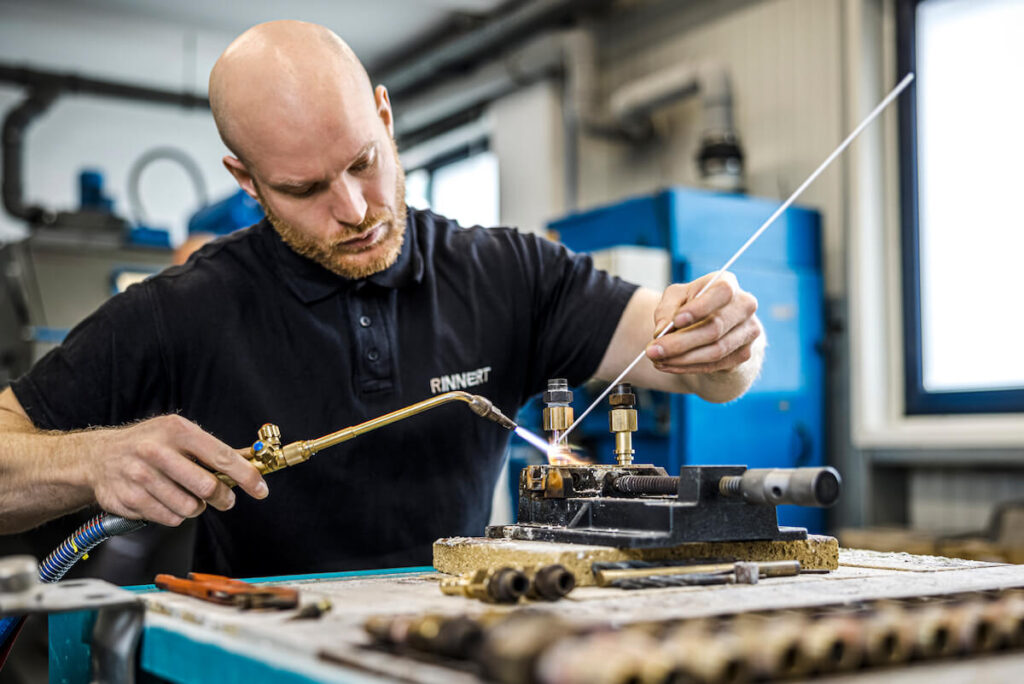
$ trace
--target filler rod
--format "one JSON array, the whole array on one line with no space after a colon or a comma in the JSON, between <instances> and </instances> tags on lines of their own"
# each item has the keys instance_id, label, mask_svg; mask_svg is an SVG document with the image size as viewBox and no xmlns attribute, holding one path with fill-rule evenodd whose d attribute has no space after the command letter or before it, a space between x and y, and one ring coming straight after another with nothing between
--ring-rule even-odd
<instances>
[{"instance_id":1,"label":"filler rod","mask_svg":"<svg viewBox=\"0 0 1024 684\"><path fill-rule=\"evenodd\" d=\"M804 191L853 141L914 79L914 73L910 72L899 83L866 117L789 197L750 237L698 292L694 299L701 296L709 289L785 210L789 208ZM564 441L577 426L604 398L646 355L646 348L620 373L596 399L561 435L557 441ZM654 339L659 339L674 329L674 325L671 321Z\"/></svg>"}]
</instances>

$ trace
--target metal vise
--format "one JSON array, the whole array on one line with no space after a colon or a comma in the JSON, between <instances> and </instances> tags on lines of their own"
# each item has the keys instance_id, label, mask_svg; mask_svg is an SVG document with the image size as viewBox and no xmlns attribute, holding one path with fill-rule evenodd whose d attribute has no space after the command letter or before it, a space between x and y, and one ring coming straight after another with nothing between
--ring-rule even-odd
<instances>
[{"instance_id":1,"label":"metal vise","mask_svg":"<svg viewBox=\"0 0 1024 684\"><path fill-rule=\"evenodd\" d=\"M664 469L650 465L597 465L579 466L541 465L526 467L520 474L518 524L488 527L487 537L576 543L632 548L668 547L687 542L775 540L797 540L807 538L806 528L778 527L775 506L786 504L805 506L831 506L839 498L841 475L832 467L750 470L743 466L684 466L677 477L668 476Z\"/></svg>"}]
</instances>

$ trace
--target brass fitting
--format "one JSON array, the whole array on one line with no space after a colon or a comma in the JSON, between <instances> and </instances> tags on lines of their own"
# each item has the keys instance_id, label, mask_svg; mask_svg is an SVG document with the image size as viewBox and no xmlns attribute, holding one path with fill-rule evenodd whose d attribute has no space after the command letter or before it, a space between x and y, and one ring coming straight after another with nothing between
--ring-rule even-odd
<instances>
[{"instance_id":1,"label":"brass fitting","mask_svg":"<svg viewBox=\"0 0 1024 684\"><path fill-rule=\"evenodd\" d=\"M523 572L510 567L504 567L495 569L481 569L455 577L441 579L440 588L445 595L457 595L476 599L490 603L516 603L530 588L530 581Z\"/></svg>"},{"instance_id":2,"label":"brass fitting","mask_svg":"<svg viewBox=\"0 0 1024 684\"><path fill-rule=\"evenodd\" d=\"M317 439L294 442L281 447L279 426L268 423L259 428L257 441L253 443L246 458L263 475L306 461L317 452L379 428L453 401L463 401L477 415L497 423L508 430L514 429L518 426L484 397L461 391L454 391L442 394L364 422L329 434ZM237 485L233 479L222 473L215 473L218 478L230 487Z\"/></svg>"},{"instance_id":3,"label":"brass fitting","mask_svg":"<svg viewBox=\"0 0 1024 684\"><path fill-rule=\"evenodd\" d=\"M527 598L534 600L555 601L565 596L575 588L576 583L575 576L561 564L554 564L537 567L530 566L523 569L529 581L529 587L526 594Z\"/></svg>"},{"instance_id":4,"label":"brass fitting","mask_svg":"<svg viewBox=\"0 0 1024 684\"><path fill-rule=\"evenodd\" d=\"M543 424L544 431L549 433L550 443L555 445L559 440L563 432L571 426L574 420L574 412L571 404L573 397L572 391L568 387L568 381L563 378L549 379L547 389L543 394L543 400L545 407L542 412Z\"/></svg>"},{"instance_id":5,"label":"brass fitting","mask_svg":"<svg viewBox=\"0 0 1024 684\"><path fill-rule=\"evenodd\" d=\"M623 383L616 386L609 396L609 401L611 408L609 415L609 430L615 434L615 453L617 464L621 466L630 466L633 462L632 433L637 430L636 397L630 384Z\"/></svg>"}]
</instances>

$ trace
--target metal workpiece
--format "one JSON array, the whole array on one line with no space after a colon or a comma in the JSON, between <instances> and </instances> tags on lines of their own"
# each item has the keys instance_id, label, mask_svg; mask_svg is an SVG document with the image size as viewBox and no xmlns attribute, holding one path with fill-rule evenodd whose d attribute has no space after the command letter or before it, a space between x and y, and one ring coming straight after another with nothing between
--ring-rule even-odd
<instances>
[{"instance_id":1,"label":"metal workpiece","mask_svg":"<svg viewBox=\"0 0 1024 684\"><path fill-rule=\"evenodd\" d=\"M675 476L641 475L622 475L612 480L612 486L615 492L626 495L645 495L660 496L673 495L678 491L679 477Z\"/></svg>"},{"instance_id":2,"label":"metal workpiece","mask_svg":"<svg viewBox=\"0 0 1024 684\"><path fill-rule=\"evenodd\" d=\"M714 624L701 620L693 620L684 623L667 634L663 642L663 648L671 655L672 669L663 682L724 682L728 683L745 682L753 679L749 663L744 657L739 639L732 631L717 630Z\"/></svg>"},{"instance_id":3,"label":"metal workpiece","mask_svg":"<svg viewBox=\"0 0 1024 684\"><path fill-rule=\"evenodd\" d=\"M39 566L35 558L29 555L15 555L0 559L0 594L17 594L29 591L36 588L39 584Z\"/></svg>"},{"instance_id":4,"label":"metal workpiece","mask_svg":"<svg viewBox=\"0 0 1024 684\"><path fill-rule=\"evenodd\" d=\"M67 581L35 584L22 591L10 592L0 592L0 617L30 614L41 614L133 606L140 603L140 599L134 594L102 580L86 578Z\"/></svg>"},{"instance_id":5,"label":"metal workpiece","mask_svg":"<svg viewBox=\"0 0 1024 684\"><path fill-rule=\"evenodd\" d=\"M570 593L576 586L575 576L561 564L553 564L534 568L526 568L525 572L529 580L529 586L525 597L533 600L555 601L562 598Z\"/></svg>"},{"instance_id":6,"label":"metal workpiece","mask_svg":"<svg viewBox=\"0 0 1024 684\"><path fill-rule=\"evenodd\" d=\"M567 636L543 652L538 659L534 681L549 684L629 684L663 682L672 681L667 678L673 670L673 663L654 637L641 630L629 629L620 631L603 631Z\"/></svg>"},{"instance_id":7,"label":"metal workpiece","mask_svg":"<svg viewBox=\"0 0 1024 684\"><path fill-rule=\"evenodd\" d=\"M816 672L842 672L854 670L861 666L863 659L864 646L863 631L857 620L849 617L836 616L817 619L803 630L799 640L799 648L813 663Z\"/></svg>"},{"instance_id":8,"label":"metal workpiece","mask_svg":"<svg viewBox=\"0 0 1024 684\"><path fill-rule=\"evenodd\" d=\"M761 578L799 575L801 568L799 561L769 561L767 562L740 562L697 564L660 564L649 567L627 568L605 567L595 564L594 575L598 586L614 586L617 581L657 577L677 577L684 578L691 575L708 576L721 576L724 583L736 583L755 584ZM686 581L682 580L679 585L685 585ZM733 579L727 579L731 574Z\"/></svg>"},{"instance_id":9,"label":"metal workpiece","mask_svg":"<svg viewBox=\"0 0 1024 684\"><path fill-rule=\"evenodd\" d=\"M801 647L801 641L809 624L807 619L801 616L740 615L734 620L733 629L739 639L751 672L755 679L795 678L808 675L815 669L815 663Z\"/></svg>"},{"instance_id":10,"label":"metal workpiece","mask_svg":"<svg viewBox=\"0 0 1024 684\"><path fill-rule=\"evenodd\" d=\"M994 649L1024 647L1024 595L1013 590L934 597L847 603L848 598L837 597L838 604L664 621L657 620L627 623L615 618L600 622L570 622L551 611L493 611L480 616L443 616L431 615L379 618L368 621L365 627L378 644L471 660L487 680L508 684L647 683L775 681L922 660L987 653Z\"/></svg>"},{"instance_id":11,"label":"metal workpiece","mask_svg":"<svg viewBox=\"0 0 1024 684\"><path fill-rule=\"evenodd\" d=\"M548 649L576 631L570 624L549 612L516 611L490 625L486 629L480 648L478 660L487 679L504 684L525 684L538 681L535 675L538 661Z\"/></svg>"},{"instance_id":12,"label":"metal workpiece","mask_svg":"<svg viewBox=\"0 0 1024 684\"><path fill-rule=\"evenodd\" d=\"M263 475L307 461L318 452L366 433L402 420L447 403L459 401L466 403L476 415L494 422L506 429L511 430L518 426L505 415L487 398L462 391L444 393L353 426L345 428L316 439L293 442L284 446L280 445L280 431L277 425L269 423L263 425L258 432L258 439L250 448L247 458L258 470ZM217 477L231 488L236 485L233 479L222 473L216 473Z\"/></svg>"},{"instance_id":13,"label":"metal workpiece","mask_svg":"<svg viewBox=\"0 0 1024 684\"><path fill-rule=\"evenodd\" d=\"M364 630L378 644L402 649L406 648L456 659L470 660L476 657L483 634L483 628L479 621L463 616L428 615L372 616L364 624Z\"/></svg>"},{"instance_id":14,"label":"metal workpiece","mask_svg":"<svg viewBox=\"0 0 1024 684\"><path fill-rule=\"evenodd\" d=\"M830 507L838 500L841 486L841 476L833 467L810 467L790 469L756 469L748 470L741 475L726 476L719 481L719 490L723 496L741 497L749 503L777 505L793 505L819 507Z\"/></svg>"},{"instance_id":15,"label":"metal workpiece","mask_svg":"<svg viewBox=\"0 0 1024 684\"><path fill-rule=\"evenodd\" d=\"M623 548L662 548L689 542L798 541L807 539L806 528L779 527L774 501L755 501L745 495L744 483L764 489L765 477L742 466L684 466L678 476L670 477L663 468L647 465L551 465L529 466L521 471L517 523L487 528L487 537L585 544ZM818 482L838 484L838 476L833 469L774 470L768 486L780 486L783 503L813 502L815 506L834 499L835 490ZM754 472L756 476L745 480L746 472Z\"/></svg>"},{"instance_id":16,"label":"metal workpiece","mask_svg":"<svg viewBox=\"0 0 1024 684\"><path fill-rule=\"evenodd\" d=\"M563 378L548 379L547 389L543 394L543 401L545 406L542 412L543 430L548 433L551 444L557 444L562 434L573 423L574 413L571 404L574 395L569 388L567 380Z\"/></svg>"},{"instance_id":17,"label":"metal workpiece","mask_svg":"<svg viewBox=\"0 0 1024 684\"><path fill-rule=\"evenodd\" d=\"M611 407L609 413L609 429L615 436L615 448L614 452L617 464L621 466L627 466L633 463L632 433L636 431L638 426L636 404L636 397L632 390L632 386L627 383L621 383L615 387L609 396L609 403Z\"/></svg>"},{"instance_id":18,"label":"metal workpiece","mask_svg":"<svg viewBox=\"0 0 1024 684\"><path fill-rule=\"evenodd\" d=\"M861 621L863 650L863 658L866 663L873 666L885 666L903 663L909 660L914 654L915 636L912 624L902 609L895 605L881 605Z\"/></svg>"},{"instance_id":19,"label":"metal workpiece","mask_svg":"<svg viewBox=\"0 0 1024 684\"><path fill-rule=\"evenodd\" d=\"M913 631L916 637L915 648L915 656L919 658L936 658L954 655L959 651L959 646L956 642L954 616L941 606L929 606L915 611L912 618L914 627Z\"/></svg>"},{"instance_id":20,"label":"metal workpiece","mask_svg":"<svg viewBox=\"0 0 1024 684\"><path fill-rule=\"evenodd\" d=\"M508 567L493 569L482 569L456 577L444 578L440 581L440 588L443 594L462 596L490 603L515 603L530 589L530 581L526 574L520 570Z\"/></svg>"}]
</instances>

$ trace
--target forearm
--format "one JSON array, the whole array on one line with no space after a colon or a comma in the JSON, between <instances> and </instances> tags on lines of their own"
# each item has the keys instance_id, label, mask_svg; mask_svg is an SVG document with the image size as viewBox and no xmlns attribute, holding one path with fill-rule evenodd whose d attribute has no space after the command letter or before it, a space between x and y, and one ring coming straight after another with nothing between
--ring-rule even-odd
<instances>
[{"instance_id":1,"label":"forearm","mask_svg":"<svg viewBox=\"0 0 1024 684\"><path fill-rule=\"evenodd\" d=\"M93 492L87 480L84 464L95 439L87 432L60 433L39 431L26 419L0 408L0 534L9 534L29 529L58 516L81 508L93 502Z\"/></svg>"}]
</instances>

